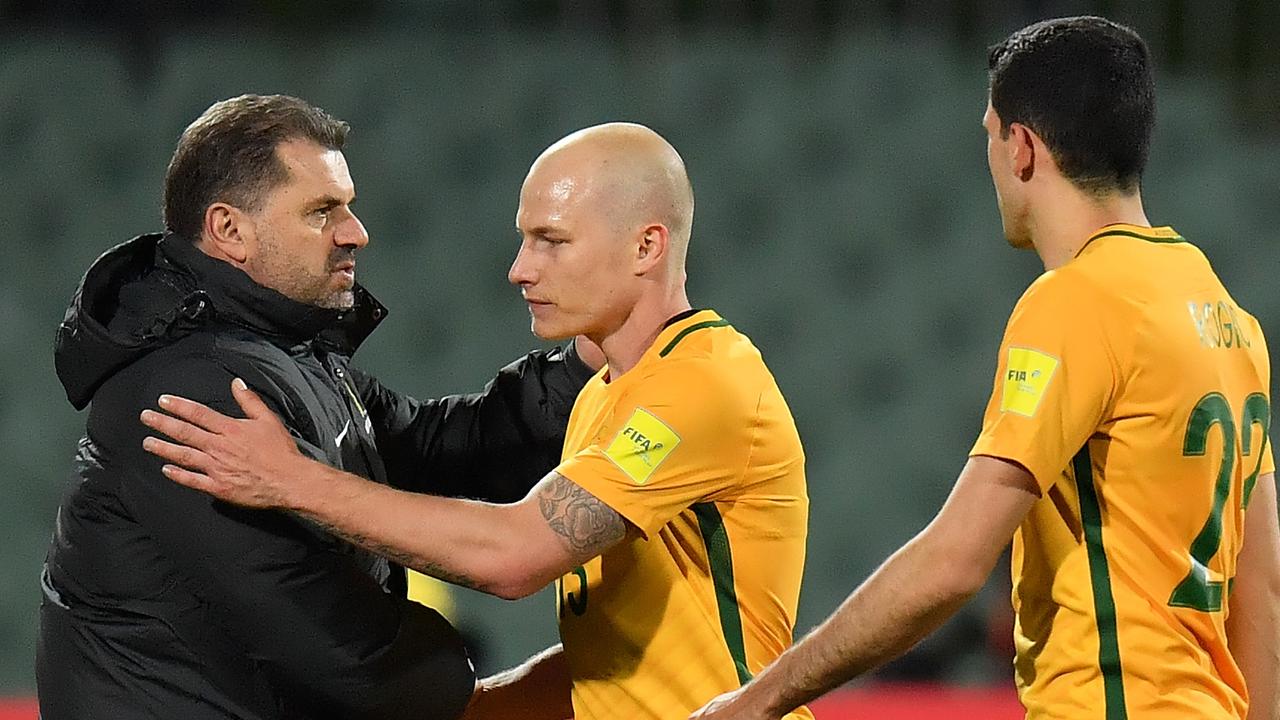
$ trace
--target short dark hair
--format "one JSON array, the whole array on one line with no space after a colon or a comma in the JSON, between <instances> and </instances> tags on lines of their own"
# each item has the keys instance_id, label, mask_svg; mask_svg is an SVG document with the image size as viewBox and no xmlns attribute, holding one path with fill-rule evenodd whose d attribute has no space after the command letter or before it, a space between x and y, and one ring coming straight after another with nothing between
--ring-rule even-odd
<instances>
[{"instance_id":1,"label":"short dark hair","mask_svg":"<svg viewBox=\"0 0 1280 720\"><path fill-rule=\"evenodd\" d=\"M991 104L1001 122L1002 135L1007 137L1010 123L1022 123L1042 138L1064 175L1078 187L1097 196L1117 191L1128 194L1138 190L1148 157L1155 112L1154 84L1147 45L1134 30L1100 17L1084 16L1047 20L1024 27L990 49L988 59Z\"/></svg>"},{"instance_id":2,"label":"short dark hair","mask_svg":"<svg viewBox=\"0 0 1280 720\"><path fill-rule=\"evenodd\" d=\"M247 94L214 103L183 131L166 172L164 192L164 220L167 230L195 242L199 239L206 209L213 203L222 202L250 211L258 209L266 193L288 178L288 171L276 155L277 146L283 142L299 139L310 140L328 149L342 150L350 126L299 98L283 95L257 95Z\"/></svg>"}]
</instances>

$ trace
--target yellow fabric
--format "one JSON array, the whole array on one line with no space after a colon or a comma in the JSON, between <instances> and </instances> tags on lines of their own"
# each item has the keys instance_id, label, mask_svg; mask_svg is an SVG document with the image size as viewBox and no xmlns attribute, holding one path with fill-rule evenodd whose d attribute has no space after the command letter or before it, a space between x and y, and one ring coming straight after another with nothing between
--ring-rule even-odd
<instances>
[{"instance_id":1,"label":"yellow fabric","mask_svg":"<svg viewBox=\"0 0 1280 720\"><path fill-rule=\"evenodd\" d=\"M434 609L452 622L456 622L457 618L455 613L456 609L451 588L447 583L411 570L406 570L408 590L407 594L409 599Z\"/></svg>"},{"instance_id":2,"label":"yellow fabric","mask_svg":"<svg viewBox=\"0 0 1280 720\"><path fill-rule=\"evenodd\" d=\"M1244 718L1247 701L1243 680L1227 649L1224 623L1243 530L1243 493L1251 475L1275 470L1263 422L1245 418L1246 399L1255 394L1253 409L1269 407L1269 362L1259 323L1234 302L1199 249L1181 239L1172 229L1114 225L1099 230L1073 261L1040 277L1021 298L1008 322L984 427L971 453L1016 461L1033 474L1043 494L1014 538L1013 563L1017 684L1030 718L1079 719L1113 718L1174 720ZM1224 466L1220 543L1205 545L1203 577L1192 576L1192 542L1210 523L1220 471ZM1221 592L1221 610L1197 594Z\"/></svg>"},{"instance_id":3,"label":"yellow fabric","mask_svg":"<svg viewBox=\"0 0 1280 720\"><path fill-rule=\"evenodd\" d=\"M740 334L711 311L700 311L665 328L635 367L610 383L605 370L589 381L576 402L569 423L562 462L557 471L595 495L633 524L640 532L557 581L557 606L564 649L573 677L573 703L577 720L608 718L682 718L774 660L791 642L804 559L808 509L802 448L790 411L756 348ZM812 718L805 708L789 717ZM746 664L739 670L733 650Z\"/></svg>"}]
</instances>

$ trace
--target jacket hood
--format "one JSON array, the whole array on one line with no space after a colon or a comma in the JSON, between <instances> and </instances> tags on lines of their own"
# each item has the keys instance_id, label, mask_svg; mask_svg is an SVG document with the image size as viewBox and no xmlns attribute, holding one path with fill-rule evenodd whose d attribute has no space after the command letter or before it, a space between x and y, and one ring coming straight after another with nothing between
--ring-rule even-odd
<instances>
[{"instance_id":1,"label":"jacket hood","mask_svg":"<svg viewBox=\"0 0 1280 720\"><path fill-rule=\"evenodd\" d=\"M386 308L358 284L355 289L356 305L350 310L325 309L297 302L254 282L247 274L225 262L208 256L186 239L156 233L140 236L108 250L93 262L82 279L58 329L55 342L55 369L70 402L77 410L86 407L99 387L117 372L151 352L168 345L213 322L228 323L251 331L286 349L312 342L350 356L386 315Z\"/></svg>"}]
</instances>

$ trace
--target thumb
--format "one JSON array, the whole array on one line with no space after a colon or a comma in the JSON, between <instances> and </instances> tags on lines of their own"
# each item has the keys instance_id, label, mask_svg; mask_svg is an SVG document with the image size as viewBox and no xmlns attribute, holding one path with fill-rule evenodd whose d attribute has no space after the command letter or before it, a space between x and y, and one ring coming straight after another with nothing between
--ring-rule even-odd
<instances>
[{"instance_id":1,"label":"thumb","mask_svg":"<svg viewBox=\"0 0 1280 720\"><path fill-rule=\"evenodd\" d=\"M241 378L235 378L232 383L232 393L240 407L244 412L247 418L254 419L272 415L270 408L263 402L257 394L248 388L246 383Z\"/></svg>"}]
</instances>

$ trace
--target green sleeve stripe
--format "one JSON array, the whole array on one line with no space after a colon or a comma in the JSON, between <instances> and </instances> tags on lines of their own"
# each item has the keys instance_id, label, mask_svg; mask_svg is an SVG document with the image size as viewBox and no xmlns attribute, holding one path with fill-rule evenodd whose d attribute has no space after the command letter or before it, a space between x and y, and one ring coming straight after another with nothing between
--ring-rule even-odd
<instances>
[{"instance_id":1,"label":"green sleeve stripe","mask_svg":"<svg viewBox=\"0 0 1280 720\"><path fill-rule=\"evenodd\" d=\"M670 353L676 346L680 342L689 334L698 330L713 327L720 327L729 326L729 322L722 319L699 322L689 326L680 331L659 353L659 357L664 357Z\"/></svg>"},{"instance_id":2,"label":"green sleeve stripe","mask_svg":"<svg viewBox=\"0 0 1280 720\"><path fill-rule=\"evenodd\" d=\"M747 665L741 615L735 591L732 555L722 517L713 502L696 503L691 508L695 514L707 551L712 579L715 590L721 630L735 667L740 684L745 684L753 678Z\"/></svg>"},{"instance_id":3,"label":"green sleeve stripe","mask_svg":"<svg viewBox=\"0 0 1280 720\"><path fill-rule=\"evenodd\" d=\"M1103 542L1101 510L1095 488L1091 455L1087 443L1073 458L1074 473L1080 499L1081 517L1087 549L1096 620L1099 636L1099 665L1103 676L1105 703L1105 720L1127 720L1127 714L1117 627L1116 608L1112 591L1107 555Z\"/></svg>"}]
</instances>

